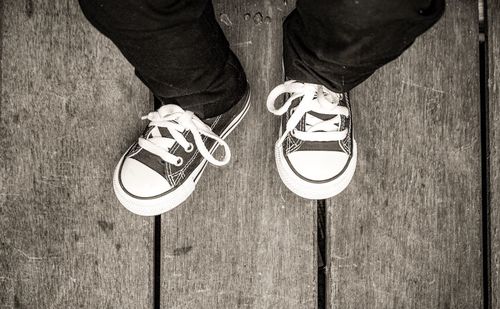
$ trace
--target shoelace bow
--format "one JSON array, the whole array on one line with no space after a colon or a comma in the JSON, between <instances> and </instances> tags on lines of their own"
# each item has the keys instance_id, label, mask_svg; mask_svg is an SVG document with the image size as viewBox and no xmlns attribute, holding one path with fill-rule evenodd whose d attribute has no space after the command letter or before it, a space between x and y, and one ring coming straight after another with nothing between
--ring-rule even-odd
<instances>
[{"instance_id":1,"label":"shoelace bow","mask_svg":"<svg viewBox=\"0 0 500 309\"><path fill-rule=\"evenodd\" d=\"M282 144L289 133L301 140L306 141L338 141L346 138L348 129L340 130L342 120L341 116L349 117L349 108L339 105L340 95L329 90L323 86L314 84L302 83L292 80L278 86L271 91L267 99L267 107L270 112L276 115L280 116L286 113L290 108L294 100L302 97L300 103L291 110L292 114L287 122L285 130L278 141L278 145ZM298 130L297 127L301 120L308 112L315 112L321 114L332 115L332 119L324 120L315 117L316 120L312 122L306 118L306 126L305 131ZM280 107L276 109L275 102L279 96L289 92L290 98Z\"/></svg>"},{"instance_id":2,"label":"shoelace bow","mask_svg":"<svg viewBox=\"0 0 500 309\"><path fill-rule=\"evenodd\" d=\"M175 105L165 105L156 111L142 117L143 120L150 120L149 126L154 127L148 137L140 137L138 142L141 147L150 152L160 157L165 162L178 166L183 165L183 159L170 153L170 150L176 142L187 152L194 151L194 145L186 140L183 134L186 130L191 132L198 150L203 157L209 162L217 166L221 166L228 163L231 155L229 147L226 142L212 131L210 127L203 122L192 112L186 111ZM218 143L217 147L222 145L224 149L224 156L221 160L217 160L210 152L207 148L203 140L202 135L214 140ZM159 127L166 128L172 137L163 137L158 129Z\"/></svg>"}]
</instances>

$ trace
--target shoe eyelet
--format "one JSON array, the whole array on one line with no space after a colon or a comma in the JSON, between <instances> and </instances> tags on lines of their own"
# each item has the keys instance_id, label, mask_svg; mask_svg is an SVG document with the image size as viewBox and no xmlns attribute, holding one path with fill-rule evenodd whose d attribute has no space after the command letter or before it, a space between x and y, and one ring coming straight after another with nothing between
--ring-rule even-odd
<instances>
[{"instance_id":1,"label":"shoe eyelet","mask_svg":"<svg viewBox=\"0 0 500 309\"><path fill-rule=\"evenodd\" d=\"M180 166L182 165L184 161L182 157L178 157L178 158L175 164L174 165L179 167Z\"/></svg>"},{"instance_id":2,"label":"shoe eyelet","mask_svg":"<svg viewBox=\"0 0 500 309\"><path fill-rule=\"evenodd\" d=\"M184 150L188 153L191 153L194 149L194 145L191 143L189 143L189 146Z\"/></svg>"}]
</instances>

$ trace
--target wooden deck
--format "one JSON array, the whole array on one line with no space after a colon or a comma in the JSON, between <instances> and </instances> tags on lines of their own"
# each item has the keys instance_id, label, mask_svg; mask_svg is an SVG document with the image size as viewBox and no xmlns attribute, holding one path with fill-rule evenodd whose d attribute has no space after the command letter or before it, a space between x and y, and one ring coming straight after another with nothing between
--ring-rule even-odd
<instances>
[{"instance_id":1,"label":"wooden deck","mask_svg":"<svg viewBox=\"0 0 500 309\"><path fill-rule=\"evenodd\" d=\"M208 168L195 193L185 204L156 219L134 216L118 204L112 192L111 173L121 154L138 135L144 124L138 117L154 108L149 91L134 77L133 70L113 45L86 22L75 0L1 0L0 5L0 163L0 308L288 308L500 308L500 65L500 2L489 0L485 6L485 43L480 43L478 3L471 1L450 1L444 18L397 60L384 67L352 93L356 137L359 147L358 170L350 187L338 197L325 201L306 201L293 195L282 185L274 165L272 146L278 135L278 119L267 112L264 101L269 90L284 80L281 68L281 22L295 2L260 0L218 0L214 3L224 31L243 64L253 89L252 107L246 119L228 140L234 154L231 164L223 168Z\"/></svg>"}]
</instances>

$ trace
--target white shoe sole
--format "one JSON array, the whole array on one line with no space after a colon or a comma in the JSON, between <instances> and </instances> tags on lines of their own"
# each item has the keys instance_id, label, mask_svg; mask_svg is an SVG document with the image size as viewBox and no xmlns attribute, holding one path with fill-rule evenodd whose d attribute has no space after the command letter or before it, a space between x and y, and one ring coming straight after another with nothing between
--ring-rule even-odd
<instances>
[{"instance_id":1,"label":"white shoe sole","mask_svg":"<svg viewBox=\"0 0 500 309\"><path fill-rule=\"evenodd\" d=\"M122 162L125 158L125 155L123 155L114 171L113 182L114 191L118 199L123 206L130 211L135 214L143 216L156 216L171 210L183 202L192 194L201 175L207 165L207 161L205 158L198 166L184 182L184 183L171 192L163 196L157 198L147 199L138 199L126 193L121 186L119 180L119 172ZM247 100L243 109L228 126L225 131L221 134L221 138L225 139L237 126L247 113L250 107L250 98L251 94L249 93ZM212 146L210 152L213 153L217 147L218 143L217 143Z\"/></svg>"},{"instance_id":2,"label":"white shoe sole","mask_svg":"<svg viewBox=\"0 0 500 309\"><path fill-rule=\"evenodd\" d=\"M275 145L275 156L278 172L283 182L291 191L300 196L307 199L317 200L330 198L342 192L350 183L355 172L357 157L357 144L353 139L353 154L348 166L340 176L328 182L320 183L309 182L298 176L291 168L288 164L284 156L282 145Z\"/></svg>"}]
</instances>

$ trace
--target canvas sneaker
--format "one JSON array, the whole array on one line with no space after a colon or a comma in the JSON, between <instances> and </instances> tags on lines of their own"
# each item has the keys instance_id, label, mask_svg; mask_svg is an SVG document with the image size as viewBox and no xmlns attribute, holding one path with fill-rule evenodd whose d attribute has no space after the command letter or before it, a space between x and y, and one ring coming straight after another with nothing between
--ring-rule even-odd
<instances>
[{"instance_id":1,"label":"canvas sneaker","mask_svg":"<svg viewBox=\"0 0 500 309\"><path fill-rule=\"evenodd\" d=\"M347 187L351 180L355 171L357 154L356 143L352 136L352 124L349 98L347 93L336 93L321 85L299 82L290 80L272 90L267 100L267 109L274 114L281 116L280 137L275 145L275 156L277 168L281 179L288 188L299 196L310 199L325 199L337 195ZM281 107L276 107L276 100L283 94L287 95L287 99Z\"/></svg>"},{"instance_id":2,"label":"canvas sneaker","mask_svg":"<svg viewBox=\"0 0 500 309\"><path fill-rule=\"evenodd\" d=\"M183 109L176 105L166 105L144 117L150 122L144 133L129 149L123 156L115 169L113 183L115 193L122 205L135 214L146 216L158 215L174 208L187 199L195 189L196 184L208 162L219 167L226 164L230 161L230 149L224 139L241 121L249 109L250 93L248 89L243 98L227 112L216 117L201 120L192 112ZM220 161L214 157L214 152L218 147L222 147L224 152Z\"/></svg>"}]
</instances>

